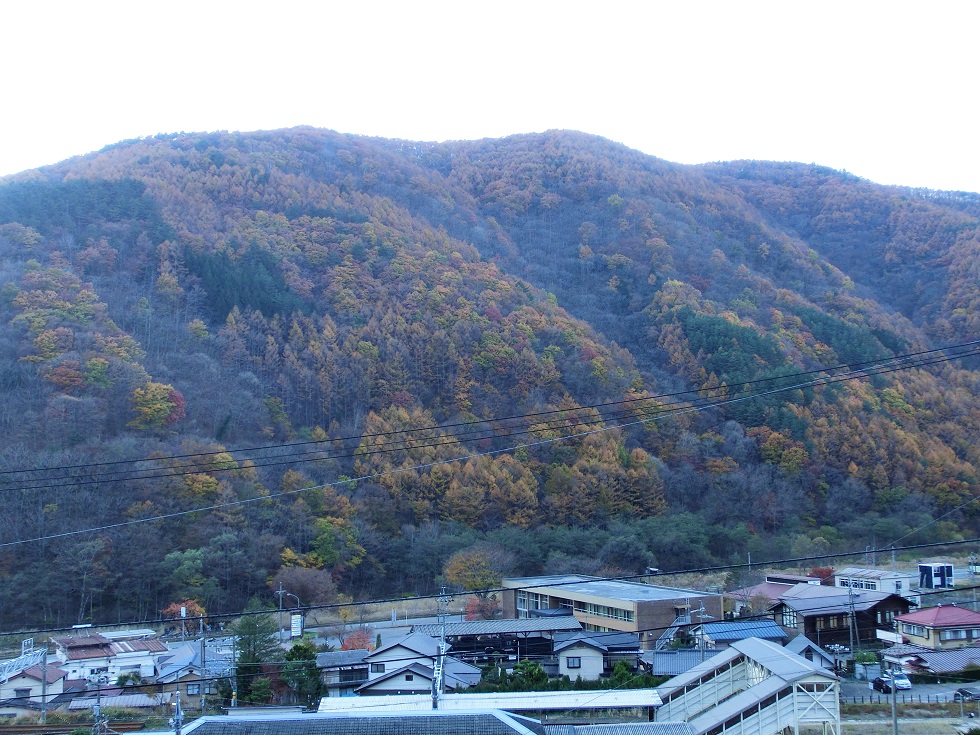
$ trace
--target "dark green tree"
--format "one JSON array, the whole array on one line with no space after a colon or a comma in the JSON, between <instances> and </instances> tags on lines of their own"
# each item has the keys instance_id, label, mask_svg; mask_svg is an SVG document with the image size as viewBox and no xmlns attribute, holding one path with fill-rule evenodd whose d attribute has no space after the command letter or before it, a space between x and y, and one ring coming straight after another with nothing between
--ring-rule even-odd
<instances>
[{"instance_id":1,"label":"dark green tree","mask_svg":"<svg viewBox=\"0 0 980 735\"><path fill-rule=\"evenodd\" d=\"M269 695L266 687L257 686L263 672L263 664L278 660L281 656L281 650L276 640L277 626L274 618L271 614L258 612L266 608L257 598L253 598L249 603L242 618L230 628L235 641L237 697L240 702L259 702L268 701Z\"/></svg>"},{"instance_id":2,"label":"dark green tree","mask_svg":"<svg viewBox=\"0 0 980 735\"><path fill-rule=\"evenodd\" d=\"M303 641L297 643L287 651L285 656L286 662L282 670L282 679L290 688L297 701L308 706L315 706L321 695L321 680L316 664L316 647L311 643Z\"/></svg>"}]
</instances>

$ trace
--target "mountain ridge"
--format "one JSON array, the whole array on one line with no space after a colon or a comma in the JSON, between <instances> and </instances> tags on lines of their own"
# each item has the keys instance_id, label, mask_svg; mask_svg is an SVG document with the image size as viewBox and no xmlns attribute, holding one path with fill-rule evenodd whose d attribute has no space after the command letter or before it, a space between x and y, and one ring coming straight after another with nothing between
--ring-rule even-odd
<instances>
[{"instance_id":1,"label":"mountain ridge","mask_svg":"<svg viewBox=\"0 0 980 735\"><path fill-rule=\"evenodd\" d=\"M555 131L493 140L416 144L298 128L281 131L177 135L138 140L0 181L0 252L3 256L3 382L9 394L2 461L7 468L141 459L169 467L168 454L231 451L227 465L167 478L104 477L85 469L103 491L99 502L35 476L46 492L15 491L24 524L0 523L0 543L160 514L307 485L320 488L250 510L195 515L196 522L153 523L152 582L119 552L136 532L116 531L43 551L55 576L83 560L100 582L77 587L44 613L14 586L35 584L24 561L0 549L6 592L49 619L96 617L113 605L144 615L186 596L218 609L234 608L283 573L355 594L430 590L451 552L472 545L523 554L507 563L521 573L724 561L747 548L806 552L903 536L954 541L975 526L979 419L977 358L835 386L811 387L727 407L419 470L414 467L514 446L502 427L475 436L432 429L428 445L382 453L375 437L427 427L556 410L563 431L614 416L594 404L640 399L654 408L679 389L748 398L748 381L784 381L796 373L870 361L976 339L980 226L967 199L950 204L820 167L752 162L687 166L663 161L593 135ZM307 462L285 453L278 469L257 467L236 449L301 440L346 446L357 457L323 451ZM431 551L423 561L403 558L423 536ZM247 568L233 573L235 549L249 553ZM18 618L12 605L0 608L0 621Z\"/></svg>"}]
</instances>

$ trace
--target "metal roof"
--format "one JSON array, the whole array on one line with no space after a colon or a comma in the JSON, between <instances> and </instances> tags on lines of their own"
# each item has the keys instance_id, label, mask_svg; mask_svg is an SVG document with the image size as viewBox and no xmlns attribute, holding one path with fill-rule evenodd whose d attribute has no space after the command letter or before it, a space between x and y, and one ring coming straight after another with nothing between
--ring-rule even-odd
<instances>
[{"instance_id":1,"label":"metal roof","mask_svg":"<svg viewBox=\"0 0 980 735\"><path fill-rule=\"evenodd\" d=\"M183 733L199 735L544 735L545 731L538 721L501 711L457 712L431 709L431 698L429 702L429 710L424 712L391 710L384 712L337 712L329 714L279 715L256 715L245 717L203 717L184 727ZM384 696L369 699L389 700L394 697Z\"/></svg>"},{"instance_id":2,"label":"metal roof","mask_svg":"<svg viewBox=\"0 0 980 735\"><path fill-rule=\"evenodd\" d=\"M770 673L769 680L781 680L784 685L815 674L836 679L837 677L818 665L772 642L757 638L750 638L732 643L730 647L713 656L702 663L667 681L659 690L662 695L667 695L696 682L705 675L740 658L746 658L764 667Z\"/></svg>"},{"instance_id":3,"label":"metal roof","mask_svg":"<svg viewBox=\"0 0 980 735\"><path fill-rule=\"evenodd\" d=\"M552 710L651 707L659 706L663 703L656 689L640 689L636 690L599 690L546 692L470 693L448 694L439 699L439 708L447 710L471 710L542 711ZM432 704L431 697L427 695L387 695L382 697L326 697L321 700L318 712L322 713L341 711L382 711L399 710L408 711L431 710Z\"/></svg>"},{"instance_id":4,"label":"metal roof","mask_svg":"<svg viewBox=\"0 0 980 735\"><path fill-rule=\"evenodd\" d=\"M924 651L916 653L912 661L915 665L923 667L934 673L946 673L962 671L970 665L975 666L980 665L980 647L975 646L961 648L931 651Z\"/></svg>"},{"instance_id":5,"label":"metal roof","mask_svg":"<svg viewBox=\"0 0 980 735\"><path fill-rule=\"evenodd\" d=\"M454 622L445 624L445 632L447 637L490 635L523 634L538 632L547 633L558 631L573 631L582 629L582 625L572 614L555 617L530 618L522 619L506 619ZM419 624L412 627L412 632L437 637L441 636L443 628L442 624Z\"/></svg>"},{"instance_id":6,"label":"metal roof","mask_svg":"<svg viewBox=\"0 0 980 735\"><path fill-rule=\"evenodd\" d=\"M555 575L549 576L503 579L504 587L515 589L559 588L572 593L636 602L655 600L672 600L684 598L717 597L718 593L712 593L690 589L668 587L621 580L611 580L583 575Z\"/></svg>"},{"instance_id":7,"label":"metal roof","mask_svg":"<svg viewBox=\"0 0 980 735\"><path fill-rule=\"evenodd\" d=\"M708 623L703 623L700 627L704 634L709 638L716 641L722 641L739 640L752 637L781 640L788 637L786 632L772 620L759 620L757 621L732 621Z\"/></svg>"},{"instance_id":8,"label":"metal roof","mask_svg":"<svg viewBox=\"0 0 980 735\"><path fill-rule=\"evenodd\" d=\"M918 579L918 573L913 571L905 571L873 569L854 567L846 567L834 572L833 577L858 577L870 579L884 579L897 576L913 577Z\"/></svg>"}]
</instances>

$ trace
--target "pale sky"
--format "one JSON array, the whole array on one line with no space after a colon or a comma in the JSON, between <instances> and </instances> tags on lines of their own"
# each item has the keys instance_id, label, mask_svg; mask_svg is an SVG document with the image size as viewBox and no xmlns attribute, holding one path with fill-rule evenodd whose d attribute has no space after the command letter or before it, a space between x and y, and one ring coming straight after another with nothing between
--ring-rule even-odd
<instances>
[{"instance_id":1,"label":"pale sky","mask_svg":"<svg viewBox=\"0 0 980 735\"><path fill-rule=\"evenodd\" d=\"M670 161L686 163L741 159L816 162L881 183L980 192L978 20L980 3L970 0L939 2L891 0L724 2L453 1L377 2L288 1L56 2L33 0L0 4L0 64L4 104L0 114L0 175L46 165L123 140L165 132L274 129L304 124L350 133L416 140L476 139L561 128L596 134Z\"/></svg>"}]
</instances>

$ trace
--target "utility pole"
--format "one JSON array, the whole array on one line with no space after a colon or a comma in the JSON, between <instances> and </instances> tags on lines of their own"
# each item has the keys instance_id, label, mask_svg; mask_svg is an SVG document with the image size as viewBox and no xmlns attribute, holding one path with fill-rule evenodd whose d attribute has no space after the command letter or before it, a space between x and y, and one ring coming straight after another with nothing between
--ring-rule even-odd
<instances>
[{"instance_id":1,"label":"utility pole","mask_svg":"<svg viewBox=\"0 0 980 735\"><path fill-rule=\"evenodd\" d=\"M174 729L175 735L181 735L183 720L183 714L180 701L180 697L179 680L176 693L175 712L169 723Z\"/></svg>"},{"instance_id":2,"label":"utility pole","mask_svg":"<svg viewBox=\"0 0 980 735\"><path fill-rule=\"evenodd\" d=\"M200 670L201 686L200 692L201 700L201 716L204 717L206 704L205 693L206 681L208 681L206 674L206 638L204 626L204 617L202 613L200 620L201 646L201 666Z\"/></svg>"},{"instance_id":3,"label":"utility pole","mask_svg":"<svg viewBox=\"0 0 980 735\"><path fill-rule=\"evenodd\" d=\"M282 601L284 592L281 580L277 591L278 599L278 640L281 646L283 641L282 634Z\"/></svg>"},{"instance_id":4,"label":"utility pole","mask_svg":"<svg viewBox=\"0 0 980 735\"><path fill-rule=\"evenodd\" d=\"M47 650L48 642L46 639L44 646L41 662L41 701L40 724L46 724L46 707L47 691L46 672Z\"/></svg>"},{"instance_id":5,"label":"utility pole","mask_svg":"<svg viewBox=\"0 0 980 735\"><path fill-rule=\"evenodd\" d=\"M895 675L895 668L890 669L892 674L890 678L891 686L891 708L893 731L893 735L898 735L897 701L897 687Z\"/></svg>"}]
</instances>

